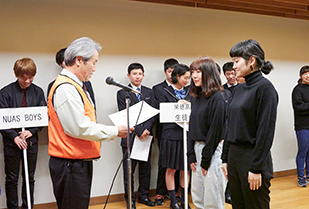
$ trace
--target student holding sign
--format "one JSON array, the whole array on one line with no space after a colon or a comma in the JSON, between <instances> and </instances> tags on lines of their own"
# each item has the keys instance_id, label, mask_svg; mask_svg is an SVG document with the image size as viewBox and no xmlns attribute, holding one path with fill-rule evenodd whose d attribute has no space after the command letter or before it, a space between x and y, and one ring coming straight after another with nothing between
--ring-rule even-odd
<instances>
[{"instance_id":1,"label":"student holding sign","mask_svg":"<svg viewBox=\"0 0 309 209\"><path fill-rule=\"evenodd\" d=\"M223 143L222 140L225 118L225 102L222 94L221 93L223 89L218 71L215 63L210 57L201 57L193 61L190 66L192 79L191 81L190 92L193 97L191 104L191 113L189 125L188 158L192 171L191 190L192 200L197 209L210 208L224 209L225 205L225 196L226 180L221 169L222 165L221 156Z\"/></svg>"},{"instance_id":2,"label":"student holding sign","mask_svg":"<svg viewBox=\"0 0 309 209\"><path fill-rule=\"evenodd\" d=\"M18 208L18 182L20 163L23 158L23 149L27 149L28 166L30 187L30 191L31 207L33 207L34 201L33 197L34 191L34 178L38 149L38 132L41 131L42 127L31 127L22 132L21 129L16 129L0 130L3 138L4 149L5 171L6 176L5 187L7 202L7 209ZM36 66L33 60L29 58L23 58L16 61L14 65L14 73L18 80L1 89L0 94L0 108L7 108L29 107L42 106L46 106L46 102L44 97L44 93L42 89L36 85L32 83L36 72ZM22 175L23 179L22 192L22 208L28 208L27 201L24 168L23 166Z\"/></svg>"},{"instance_id":3,"label":"student holding sign","mask_svg":"<svg viewBox=\"0 0 309 209\"><path fill-rule=\"evenodd\" d=\"M184 185L184 170L187 170L189 168L184 168L183 137L183 130L180 126L175 123L162 123L162 131L160 147L159 160L159 165L166 168L166 185L168 192L170 196L171 203L170 207L174 209L180 208L177 202L175 194L175 183L174 179L176 170L180 170L181 174L182 206L184 205L184 187L189 185ZM190 77L190 70L188 66L181 64L177 64L174 69L172 73L172 79L173 85L163 88L162 94L159 98L159 103L166 102L175 102L186 103L190 101L191 97L189 93L189 87L186 87L189 81ZM189 177L189 170L188 175Z\"/></svg>"}]
</instances>

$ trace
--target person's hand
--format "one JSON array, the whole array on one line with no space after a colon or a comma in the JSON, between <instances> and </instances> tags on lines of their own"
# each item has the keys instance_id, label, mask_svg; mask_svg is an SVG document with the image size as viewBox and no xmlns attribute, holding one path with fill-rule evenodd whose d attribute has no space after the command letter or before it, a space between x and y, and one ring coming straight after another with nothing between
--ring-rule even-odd
<instances>
[{"instance_id":1,"label":"person's hand","mask_svg":"<svg viewBox=\"0 0 309 209\"><path fill-rule=\"evenodd\" d=\"M255 174L249 171L248 176L248 182L250 186L250 190L257 190L261 187L262 183L262 181L261 174Z\"/></svg>"},{"instance_id":2,"label":"person's hand","mask_svg":"<svg viewBox=\"0 0 309 209\"><path fill-rule=\"evenodd\" d=\"M178 103L185 104L191 103L189 101L182 99L178 101Z\"/></svg>"},{"instance_id":3,"label":"person's hand","mask_svg":"<svg viewBox=\"0 0 309 209\"><path fill-rule=\"evenodd\" d=\"M118 130L118 134L117 136L122 138L126 138L127 136L127 126L123 125L119 125L121 126L117 126ZM130 127L130 132L131 134L134 130L134 127Z\"/></svg>"},{"instance_id":4,"label":"person's hand","mask_svg":"<svg viewBox=\"0 0 309 209\"><path fill-rule=\"evenodd\" d=\"M197 162L194 162L190 164L191 169L194 173L196 170L196 168Z\"/></svg>"},{"instance_id":5,"label":"person's hand","mask_svg":"<svg viewBox=\"0 0 309 209\"><path fill-rule=\"evenodd\" d=\"M222 163L222 170L225 177L228 182L228 176L227 163Z\"/></svg>"},{"instance_id":6,"label":"person's hand","mask_svg":"<svg viewBox=\"0 0 309 209\"><path fill-rule=\"evenodd\" d=\"M19 133L20 138L25 139L32 137L32 133L28 130L24 130L26 131L20 132Z\"/></svg>"},{"instance_id":7,"label":"person's hand","mask_svg":"<svg viewBox=\"0 0 309 209\"><path fill-rule=\"evenodd\" d=\"M205 169L201 167L203 176L206 176L207 172L207 170L205 170Z\"/></svg>"},{"instance_id":8,"label":"person's hand","mask_svg":"<svg viewBox=\"0 0 309 209\"><path fill-rule=\"evenodd\" d=\"M18 136L14 138L14 141L17 146L21 149L27 149L27 142L24 140L26 139L24 139L19 136Z\"/></svg>"},{"instance_id":9,"label":"person's hand","mask_svg":"<svg viewBox=\"0 0 309 209\"><path fill-rule=\"evenodd\" d=\"M145 139L150 133L146 128L140 137L137 137L141 140Z\"/></svg>"}]
</instances>

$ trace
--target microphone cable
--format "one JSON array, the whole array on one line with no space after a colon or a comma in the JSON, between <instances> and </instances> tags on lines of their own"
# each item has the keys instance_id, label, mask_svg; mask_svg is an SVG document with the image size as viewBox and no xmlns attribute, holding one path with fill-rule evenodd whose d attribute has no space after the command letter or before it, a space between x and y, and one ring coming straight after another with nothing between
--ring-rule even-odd
<instances>
[{"instance_id":1,"label":"microphone cable","mask_svg":"<svg viewBox=\"0 0 309 209\"><path fill-rule=\"evenodd\" d=\"M115 180L117 176L123 161L125 159L128 152L128 149L127 149L124 155L124 156L120 162L120 163L113 178L108 194L104 205L103 208L104 209L106 208L111 192L115 182ZM136 121L134 126L136 126L139 120L143 106L144 103L143 96L141 93L141 101L142 101L140 110ZM135 130L130 134L133 136L135 135ZM129 178L131 178L130 175ZM130 128L129 126L128 128ZM127 137L129 137L128 135ZM130 144L130 141L129 142ZM132 185L131 186L132 188Z\"/></svg>"}]
</instances>

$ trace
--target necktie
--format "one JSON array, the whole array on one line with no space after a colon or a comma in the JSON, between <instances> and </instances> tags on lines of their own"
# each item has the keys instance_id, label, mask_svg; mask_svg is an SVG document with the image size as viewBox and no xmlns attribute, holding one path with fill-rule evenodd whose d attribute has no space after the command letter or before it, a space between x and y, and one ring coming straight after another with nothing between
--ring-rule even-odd
<instances>
[{"instance_id":1,"label":"necktie","mask_svg":"<svg viewBox=\"0 0 309 209\"><path fill-rule=\"evenodd\" d=\"M138 101L142 100L141 99L141 98L140 94L137 94ZM137 88L137 91L140 92L140 88Z\"/></svg>"},{"instance_id":2,"label":"necktie","mask_svg":"<svg viewBox=\"0 0 309 209\"><path fill-rule=\"evenodd\" d=\"M184 89L180 90L174 89L175 95L176 93L177 98L182 99L185 97L185 90Z\"/></svg>"},{"instance_id":3,"label":"necktie","mask_svg":"<svg viewBox=\"0 0 309 209\"><path fill-rule=\"evenodd\" d=\"M27 104L26 93L26 89L23 89L22 91L23 95L21 103L21 106L19 107L27 107L28 105Z\"/></svg>"},{"instance_id":4,"label":"necktie","mask_svg":"<svg viewBox=\"0 0 309 209\"><path fill-rule=\"evenodd\" d=\"M85 85L84 86L84 83L82 87L85 93L87 92L87 89Z\"/></svg>"}]
</instances>

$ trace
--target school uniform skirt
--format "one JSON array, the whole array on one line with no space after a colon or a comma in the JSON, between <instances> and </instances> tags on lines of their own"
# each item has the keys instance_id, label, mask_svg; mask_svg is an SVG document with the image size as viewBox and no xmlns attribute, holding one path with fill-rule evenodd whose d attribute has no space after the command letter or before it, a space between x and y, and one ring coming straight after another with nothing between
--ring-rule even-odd
<instances>
[{"instance_id":1,"label":"school uniform skirt","mask_svg":"<svg viewBox=\"0 0 309 209\"><path fill-rule=\"evenodd\" d=\"M184 170L184 157L183 144L183 140L170 140L163 138L161 138L160 146L159 159L159 165L165 168L168 168L178 170ZM190 169L189 163L188 165L188 169Z\"/></svg>"}]
</instances>

